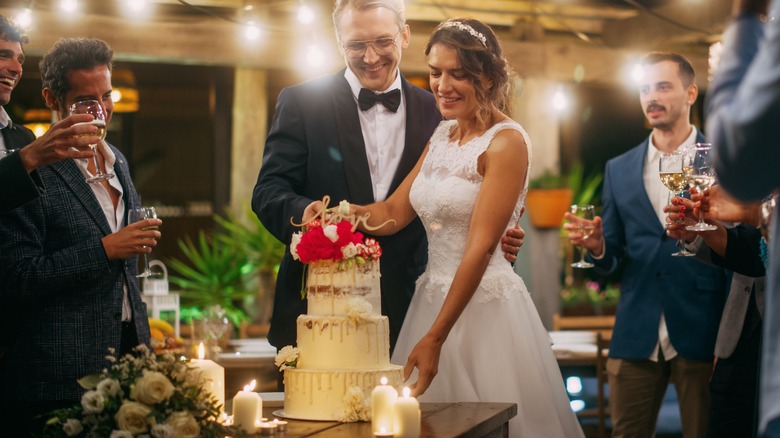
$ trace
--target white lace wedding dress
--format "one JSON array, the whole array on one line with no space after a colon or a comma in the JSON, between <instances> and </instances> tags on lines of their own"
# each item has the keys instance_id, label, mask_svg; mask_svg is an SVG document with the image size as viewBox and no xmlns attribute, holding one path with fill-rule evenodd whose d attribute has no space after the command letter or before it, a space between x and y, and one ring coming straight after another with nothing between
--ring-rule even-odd
<instances>
[{"instance_id":1,"label":"white lace wedding dress","mask_svg":"<svg viewBox=\"0 0 780 438\"><path fill-rule=\"evenodd\" d=\"M518 415L510 423L509 432L512 437L536 438L583 437L582 429L571 409L558 366L551 349L549 339L523 281L504 258L499 244L474 295L452 330L442 349L438 374L420 400L431 402L512 402L518 404ZM393 364L405 365L411 350L428 330L439 312L463 255L472 212L483 179L477 170L477 161L497 132L506 129L514 129L522 133L530 150L530 142L523 128L511 119L495 125L484 134L460 146L448 138L457 121L443 121L431 138L429 152L411 189L410 200L426 229L429 247L429 258L426 271L419 279L392 357ZM513 227L519 218L527 189L526 183L507 228ZM410 382L417 380L416 371Z\"/></svg>"}]
</instances>

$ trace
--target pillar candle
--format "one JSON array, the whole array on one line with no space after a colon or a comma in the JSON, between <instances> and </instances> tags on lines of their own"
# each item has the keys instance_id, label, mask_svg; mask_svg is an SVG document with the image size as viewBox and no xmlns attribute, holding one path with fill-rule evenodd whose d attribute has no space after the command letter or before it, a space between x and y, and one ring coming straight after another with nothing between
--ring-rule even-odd
<instances>
[{"instance_id":1,"label":"pillar candle","mask_svg":"<svg viewBox=\"0 0 780 438\"><path fill-rule=\"evenodd\" d=\"M258 393L254 392L256 380L252 380L251 384L244 387L243 391L239 391L233 399L233 425L247 434L255 434L257 427L256 422L262 417L262 400Z\"/></svg>"},{"instance_id":2,"label":"pillar candle","mask_svg":"<svg viewBox=\"0 0 780 438\"><path fill-rule=\"evenodd\" d=\"M371 393L372 419L372 428L374 433L378 433L382 428L386 431L393 431L395 420L395 413L394 406L395 402L398 397L397 391L391 386L387 384L387 377L382 377L380 381L381 385L376 386Z\"/></svg>"},{"instance_id":3,"label":"pillar candle","mask_svg":"<svg viewBox=\"0 0 780 438\"><path fill-rule=\"evenodd\" d=\"M191 364L196 372L200 372L204 381L203 388L212 394L217 400L223 410L225 401L225 377L224 368L213 361L204 359L204 347L201 342L198 349L198 359L192 359Z\"/></svg>"},{"instance_id":4,"label":"pillar candle","mask_svg":"<svg viewBox=\"0 0 780 438\"><path fill-rule=\"evenodd\" d=\"M396 419L395 428L395 438L419 438L421 430L421 414L419 402L415 398L410 396L410 389L406 386L403 390L403 396L397 399L394 406Z\"/></svg>"}]
</instances>

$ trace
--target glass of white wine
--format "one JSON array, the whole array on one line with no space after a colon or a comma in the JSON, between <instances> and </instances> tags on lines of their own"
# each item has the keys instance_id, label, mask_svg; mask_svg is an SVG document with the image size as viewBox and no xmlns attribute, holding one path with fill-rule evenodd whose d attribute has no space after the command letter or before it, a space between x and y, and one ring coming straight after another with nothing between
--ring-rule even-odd
<instances>
[{"instance_id":1,"label":"glass of white wine","mask_svg":"<svg viewBox=\"0 0 780 438\"><path fill-rule=\"evenodd\" d=\"M716 182L715 173L711 144L707 143L696 143L695 147L685 154L685 162L683 168L684 173L690 186L695 188L700 193L712 186ZM694 231L709 231L717 229L715 225L708 224L704 221L703 212L700 208L699 217L699 223L686 227L687 230Z\"/></svg>"},{"instance_id":2,"label":"glass of white wine","mask_svg":"<svg viewBox=\"0 0 780 438\"><path fill-rule=\"evenodd\" d=\"M137 207L130 210L129 215L129 222L132 223L147 219L156 219L157 215L156 210L152 207ZM143 266L143 271L136 276L138 277L149 277L154 275L150 268L147 252L142 254ZM144 228L144 230L156 230L160 228L157 226L150 227Z\"/></svg>"},{"instance_id":3,"label":"glass of white wine","mask_svg":"<svg viewBox=\"0 0 780 438\"><path fill-rule=\"evenodd\" d=\"M70 108L70 114L90 114L95 118L89 122L84 122L76 124L90 124L96 126L98 130L94 136L98 136L102 142L106 136L106 119L105 112L100 102L96 100L84 100L73 103ZM86 179L87 182L94 183L113 178L115 175L112 173L104 173L100 168L97 151L97 144L90 144L89 146L93 152L93 157L95 168L95 175ZM93 136L93 134L87 134L83 136Z\"/></svg>"},{"instance_id":4,"label":"glass of white wine","mask_svg":"<svg viewBox=\"0 0 780 438\"><path fill-rule=\"evenodd\" d=\"M678 151L661 155L659 163L659 175L663 184L669 191L667 202L670 202L673 195L682 197L684 193L688 183L683 171L683 166L685 157L684 153ZM675 256L693 256L696 254L685 249L685 227L681 229L681 238L678 242L680 250L670 255Z\"/></svg>"},{"instance_id":5,"label":"glass of white wine","mask_svg":"<svg viewBox=\"0 0 780 438\"><path fill-rule=\"evenodd\" d=\"M595 210L593 205L572 205L570 208L570 213L577 217L591 221L595 218ZM594 231L592 224L572 224L576 226L571 229L571 232L581 233L582 239L588 238ZM577 268L590 268L594 266L592 263L585 261L586 248L582 247L580 249L580 257L579 261L572 263L571 266Z\"/></svg>"}]
</instances>

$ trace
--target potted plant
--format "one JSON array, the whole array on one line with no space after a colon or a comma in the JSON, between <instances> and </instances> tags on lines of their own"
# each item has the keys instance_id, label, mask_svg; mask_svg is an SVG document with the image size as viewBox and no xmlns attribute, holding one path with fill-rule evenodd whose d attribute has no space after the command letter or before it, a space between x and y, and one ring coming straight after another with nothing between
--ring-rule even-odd
<instances>
[{"instance_id":1,"label":"potted plant","mask_svg":"<svg viewBox=\"0 0 780 438\"><path fill-rule=\"evenodd\" d=\"M548 169L540 176L529 181L529 189L526 199L526 204L530 215L530 219L533 226L544 229L559 228L563 220L563 216L569 209L572 204L592 204L603 179L603 174L599 172L592 173L585 178L582 164L578 162L574 164L568 175L558 174Z\"/></svg>"}]
</instances>

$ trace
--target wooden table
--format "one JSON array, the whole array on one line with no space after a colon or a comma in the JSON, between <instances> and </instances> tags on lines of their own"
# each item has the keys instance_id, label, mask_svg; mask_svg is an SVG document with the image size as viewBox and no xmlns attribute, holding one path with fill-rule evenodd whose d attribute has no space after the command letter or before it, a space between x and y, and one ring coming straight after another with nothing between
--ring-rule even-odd
<instances>
[{"instance_id":1,"label":"wooden table","mask_svg":"<svg viewBox=\"0 0 780 438\"><path fill-rule=\"evenodd\" d=\"M438 438L461 437L473 438L482 437L508 437L508 421L517 415L517 405L513 403L465 403L421 403L422 418L421 433L421 438ZM305 421L287 420L288 424L285 432L273 436L280 438L307 437L312 436L319 438L372 438L373 434L370 422L347 423L316 421ZM264 416L271 420L275 417L272 412L282 408L277 406L264 407Z\"/></svg>"}]
</instances>

